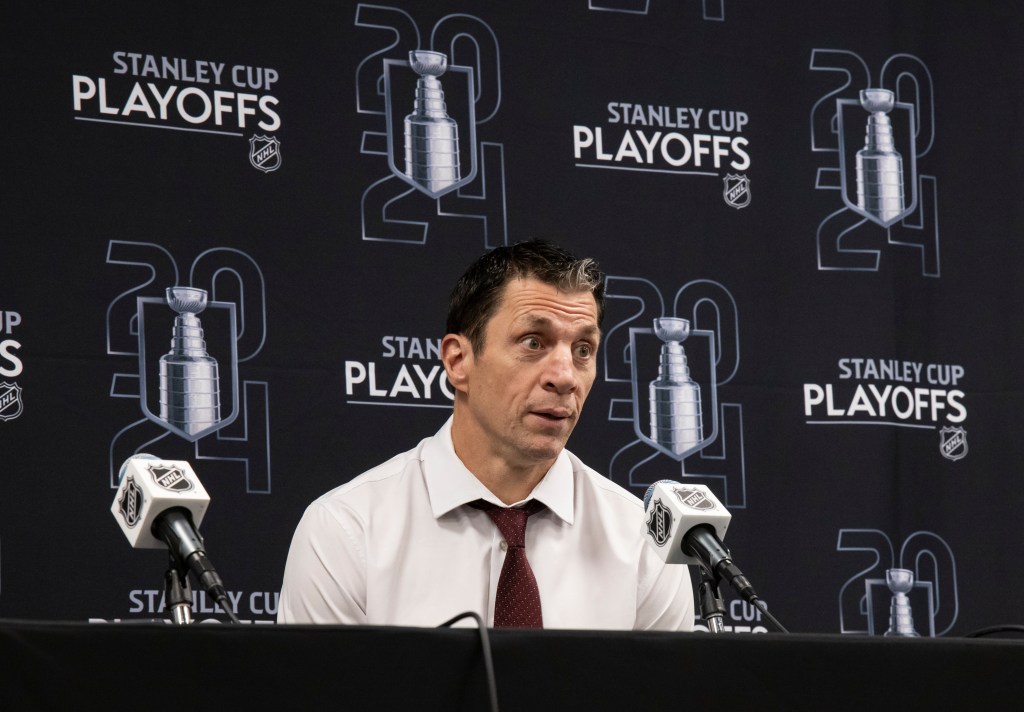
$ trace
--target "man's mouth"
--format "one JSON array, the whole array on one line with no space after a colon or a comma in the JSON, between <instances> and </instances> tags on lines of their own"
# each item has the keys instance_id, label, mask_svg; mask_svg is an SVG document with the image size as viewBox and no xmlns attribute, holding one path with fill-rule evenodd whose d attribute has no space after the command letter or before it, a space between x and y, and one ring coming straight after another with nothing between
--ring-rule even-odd
<instances>
[{"instance_id":1,"label":"man's mouth","mask_svg":"<svg viewBox=\"0 0 1024 712\"><path fill-rule=\"evenodd\" d=\"M571 417L571 410L564 408L553 408L551 409L533 410L533 414L551 422L559 422L567 419Z\"/></svg>"}]
</instances>

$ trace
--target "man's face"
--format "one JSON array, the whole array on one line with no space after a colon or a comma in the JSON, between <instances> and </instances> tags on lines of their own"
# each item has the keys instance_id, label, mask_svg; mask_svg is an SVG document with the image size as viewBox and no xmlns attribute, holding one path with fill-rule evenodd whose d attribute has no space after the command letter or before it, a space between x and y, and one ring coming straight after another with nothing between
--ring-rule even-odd
<instances>
[{"instance_id":1,"label":"man's face","mask_svg":"<svg viewBox=\"0 0 1024 712\"><path fill-rule=\"evenodd\" d=\"M589 291L564 293L556 287L532 278L511 280L505 287L498 305L485 327L483 348L467 357L465 386L469 435L481 439L480 446L513 467L529 467L554 460L563 448L577 421L596 374L596 352L600 339L595 298Z\"/></svg>"}]
</instances>

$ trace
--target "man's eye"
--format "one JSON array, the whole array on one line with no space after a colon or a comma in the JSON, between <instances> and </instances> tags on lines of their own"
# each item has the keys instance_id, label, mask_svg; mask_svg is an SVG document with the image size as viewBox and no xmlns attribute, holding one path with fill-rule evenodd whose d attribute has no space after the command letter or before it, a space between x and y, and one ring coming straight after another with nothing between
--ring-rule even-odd
<instances>
[{"instance_id":1,"label":"man's eye","mask_svg":"<svg viewBox=\"0 0 1024 712\"><path fill-rule=\"evenodd\" d=\"M525 346L529 349L534 350L539 349L541 345L539 340L535 337L527 337L523 342Z\"/></svg>"},{"instance_id":2,"label":"man's eye","mask_svg":"<svg viewBox=\"0 0 1024 712\"><path fill-rule=\"evenodd\" d=\"M580 344L577 348L577 355L582 358L588 358L592 355L593 351L592 347L588 344Z\"/></svg>"}]
</instances>

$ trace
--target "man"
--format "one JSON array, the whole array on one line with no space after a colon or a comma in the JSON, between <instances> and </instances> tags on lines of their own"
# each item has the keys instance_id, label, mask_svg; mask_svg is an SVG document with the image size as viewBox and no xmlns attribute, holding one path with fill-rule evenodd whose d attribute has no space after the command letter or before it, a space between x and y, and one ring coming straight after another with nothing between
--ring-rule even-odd
<instances>
[{"instance_id":1,"label":"man","mask_svg":"<svg viewBox=\"0 0 1024 712\"><path fill-rule=\"evenodd\" d=\"M316 500L307 509L294 535L285 570L278 617L281 623L348 623L435 626L463 612L477 612L489 625L570 628L691 630L694 621L693 596L687 566L664 566L643 539L643 508L638 498L594 471L564 448L595 379L605 278L593 260L577 258L550 243L535 241L492 250L470 266L453 291L440 355L455 396L452 416L436 435Z\"/></svg>"}]
</instances>

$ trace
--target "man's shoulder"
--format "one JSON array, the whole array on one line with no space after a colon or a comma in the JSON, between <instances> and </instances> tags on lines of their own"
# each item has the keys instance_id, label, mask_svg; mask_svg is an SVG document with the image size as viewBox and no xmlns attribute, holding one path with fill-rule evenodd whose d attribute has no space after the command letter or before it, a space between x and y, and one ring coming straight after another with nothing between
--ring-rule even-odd
<instances>
[{"instance_id":1,"label":"man's shoulder","mask_svg":"<svg viewBox=\"0 0 1024 712\"><path fill-rule=\"evenodd\" d=\"M353 504L379 493L401 487L407 483L408 475L420 472L423 446L432 438L427 437L411 449L395 455L386 461L363 472L345 483L333 488L316 499L313 504L328 505L346 503Z\"/></svg>"},{"instance_id":2,"label":"man's shoulder","mask_svg":"<svg viewBox=\"0 0 1024 712\"><path fill-rule=\"evenodd\" d=\"M576 487L581 487L587 489L595 497L610 506L625 508L631 510L643 508L642 501L630 491L614 482L606 476L586 464L577 456L569 450L565 450L572 465Z\"/></svg>"}]
</instances>

